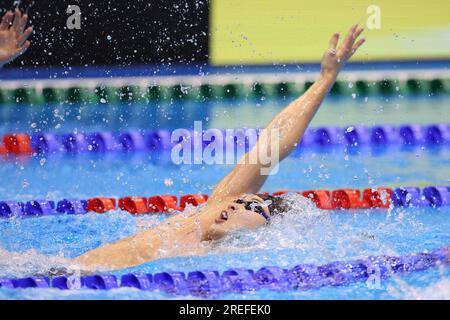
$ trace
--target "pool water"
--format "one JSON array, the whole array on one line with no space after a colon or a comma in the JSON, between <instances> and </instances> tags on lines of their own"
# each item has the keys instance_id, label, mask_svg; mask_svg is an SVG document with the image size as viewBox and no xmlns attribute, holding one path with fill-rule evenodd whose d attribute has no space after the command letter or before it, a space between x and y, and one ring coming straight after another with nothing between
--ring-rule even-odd
<instances>
[{"instance_id":1,"label":"pool water","mask_svg":"<svg viewBox=\"0 0 450 320\"><path fill-rule=\"evenodd\" d=\"M187 101L176 101L146 104L97 104L99 105L63 103L55 105L2 105L0 109L0 133L13 132L44 132L65 133L73 131L119 130L134 129L163 129L192 128L195 121L203 121L203 127L220 128L261 127L268 123L278 112L293 99L257 99L207 101L203 102ZM425 124L448 121L448 104L450 100L449 95L441 95L433 97L419 96L411 96L407 97L397 96L373 96L354 99L350 97L327 97L311 123L312 127L332 125L338 126L353 125L401 124L410 123Z\"/></svg>"},{"instance_id":2,"label":"pool water","mask_svg":"<svg viewBox=\"0 0 450 320\"><path fill-rule=\"evenodd\" d=\"M302 263L324 264L331 261L346 260L384 254L399 255L435 249L450 244L450 208L413 208L389 210L321 211L299 199L299 208L281 220L253 232L243 232L231 235L212 246L205 256L164 259L113 273L119 275L131 272L188 271L207 269L222 271L234 267L258 268L269 264L287 268ZM202 193L208 193L233 166L227 165L173 165L167 156L144 153L128 154L113 153L105 155L52 155L25 159L1 159L0 174L4 183L0 185L0 199L25 201L35 199L88 198L98 196L112 196ZM406 147L394 146L380 149L365 147L351 151L339 146L325 149L309 149L293 154L283 162L278 173L269 178L262 191L349 188L444 185L450 185L450 146L432 147ZM204 127L261 127L287 102L266 100L207 103L178 103L163 105L115 105L61 106L56 113L49 107L43 109L27 106L2 106L0 133L19 131L32 133L38 130L58 132L105 130L124 130L130 128L193 128L193 120L204 120ZM17 277L41 273L49 267L63 264L65 260L101 245L150 228L167 216L163 215L136 216L117 210L103 214L92 213L74 216L54 216L22 219L0 220L0 276ZM448 98L371 98L366 101L347 98L327 99L312 125L391 124L416 123L428 124L448 121ZM234 299L375 299L398 298L450 298L450 272L448 267L432 269L382 281L374 285L360 283L349 286L302 291L278 292L263 290L248 294L228 294L220 297ZM19 290L0 289L0 298L7 299L150 299L173 298L163 293L123 288L107 292L86 290L69 291L29 289Z\"/></svg>"}]
</instances>

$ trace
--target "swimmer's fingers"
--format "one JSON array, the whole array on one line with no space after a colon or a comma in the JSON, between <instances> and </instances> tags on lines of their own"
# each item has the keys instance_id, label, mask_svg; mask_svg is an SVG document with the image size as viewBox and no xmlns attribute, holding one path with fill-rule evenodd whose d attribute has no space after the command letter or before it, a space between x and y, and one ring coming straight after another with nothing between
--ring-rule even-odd
<instances>
[{"instance_id":1,"label":"swimmer's fingers","mask_svg":"<svg viewBox=\"0 0 450 320\"><path fill-rule=\"evenodd\" d=\"M24 14L21 18L20 20L19 27L17 31L17 34L18 36L24 32L26 25L28 21L28 15Z\"/></svg>"},{"instance_id":2,"label":"swimmer's fingers","mask_svg":"<svg viewBox=\"0 0 450 320\"><path fill-rule=\"evenodd\" d=\"M0 30L7 30L9 27L11 22L12 22L14 15L14 13L10 11L8 11L3 17L1 22L0 25Z\"/></svg>"},{"instance_id":3,"label":"swimmer's fingers","mask_svg":"<svg viewBox=\"0 0 450 320\"><path fill-rule=\"evenodd\" d=\"M23 54L29 47L31 43L31 42L27 40L20 48L19 51L19 55Z\"/></svg>"},{"instance_id":4,"label":"swimmer's fingers","mask_svg":"<svg viewBox=\"0 0 450 320\"><path fill-rule=\"evenodd\" d=\"M364 28L360 27L362 28L359 28L355 31L354 36L354 40L355 42L364 30Z\"/></svg>"},{"instance_id":5,"label":"swimmer's fingers","mask_svg":"<svg viewBox=\"0 0 450 320\"><path fill-rule=\"evenodd\" d=\"M336 51L336 50L340 35L339 33L334 33L331 38L329 42L329 51L335 53Z\"/></svg>"},{"instance_id":6,"label":"swimmer's fingers","mask_svg":"<svg viewBox=\"0 0 450 320\"><path fill-rule=\"evenodd\" d=\"M20 35L17 40L18 46L22 46L32 33L34 28L30 27L26 29L25 32Z\"/></svg>"},{"instance_id":7,"label":"swimmer's fingers","mask_svg":"<svg viewBox=\"0 0 450 320\"><path fill-rule=\"evenodd\" d=\"M21 47L17 49L13 56L11 57L10 61L13 60L26 52L30 45L31 44L30 41L27 40Z\"/></svg>"},{"instance_id":8,"label":"swimmer's fingers","mask_svg":"<svg viewBox=\"0 0 450 320\"><path fill-rule=\"evenodd\" d=\"M354 34L357 28L358 28L358 24L355 24L355 25L351 27L343 41L339 49L340 49L340 51L344 53L344 54L350 52L352 46L354 41Z\"/></svg>"},{"instance_id":9,"label":"swimmer's fingers","mask_svg":"<svg viewBox=\"0 0 450 320\"><path fill-rule=\"evenodd\" d=\"M359 28L359 24L355 24L349 31L344 41L339 49L340 52L339 57L345 59L345 60L349 58L350 58L354 51L353 50L354 44L359 35L361 34L364 29L363 28Z\"/></svg>"},{"instance_id":10,"label":"swimmer's fingers","mask_svg":"<svg viewBox=\"0 0 450 320\"><path fill-rule=\"evenodd\" d=\"M13 28L11 29L17 33L19 30L22 18L22 17L21 13L19 9L16 9L15 11L13 24L11 28Z\"/></svg>"},{"instance_id":11,"label":"swimmer's fingers","mask_svg":"<svg viewBox=\"0 0 450 320\"><path fill-rule=\"evenodd\" d=\"M365 39L363 38L359 40L354 45L352 48L352 51L350 57L353 56L353 55L358 49L365 41Z\"/></svg>"},{"instance_id":12,"label":"swimmer's fingers","mask_svg":"<svg viewBox=\"0 0 450 320\"><path fill-rule=\"evenodd\" d=\"M364 28L357 28L354 33L353 37L352 46L347 58L350 58L356 51L365 41L365 39L362 39L358 40L355 44L355 42L364 30Z\"/></svg>"}]
</instances>

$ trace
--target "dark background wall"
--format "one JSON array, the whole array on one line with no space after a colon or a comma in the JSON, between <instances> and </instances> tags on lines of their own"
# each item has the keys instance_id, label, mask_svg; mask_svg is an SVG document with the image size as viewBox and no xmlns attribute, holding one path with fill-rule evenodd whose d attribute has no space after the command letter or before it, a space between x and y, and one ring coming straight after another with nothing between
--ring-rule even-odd
<instances>
[{"instance_id":1,"label":"dark background wall","mask_svg":"<svg viewBox=\"0 0 450 320\"><path fill-rule=\"evenodd\" d=\"M36 31L31 39L33 47L21 58L9 65L13 67L58 66L160 64L166 65L179 64L199 65L208 62L208 12L209 0L186 0L182 1L158 0L83 0L55 0L51 1L37 0L30 10L30 19ZM70 15L66 13L67 5L78 5L81 10L81 30L67 30L66 21ZM13 2L0 0L0 8L5 9L10 8ZM22 0L22 8L32 1Z\"/></svg>"}]
</instances>

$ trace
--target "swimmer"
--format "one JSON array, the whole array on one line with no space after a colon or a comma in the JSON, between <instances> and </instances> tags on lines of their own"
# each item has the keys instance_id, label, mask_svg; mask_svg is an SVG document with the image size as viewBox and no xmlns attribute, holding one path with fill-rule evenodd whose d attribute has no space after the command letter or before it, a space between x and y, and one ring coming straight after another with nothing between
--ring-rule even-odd
<instances>
[{"instance_id":1,"label":"swimmer","mask_svg":"<svg viewBox=\"0 0 450 320\"><path fill-rule=\"evenodd\" d=\"M73 263L84 270L112 270L135 266L154 260L168 257L198 255L204 252L204 243L217 240L234 231L244 229L248 230L267 225L273 217L289 210L289 203L281 197L268 196L258 193L268 176L260 173L265 166L258 158L258 154L270 154L271 146L270 134L261 134L254 148L243 156L245 161L241 161L233 169L215 188L205 205L171 217L152 229L100 247L86 253L72 260ZM279 134L279 147L277 160L282 161L294 150L323 100L335 82L339 72L343 66L365 41L365 39L358 39L363 30L357 23L349 31L342 43L338 46L340 35L337 33L333 34L329 42L329 47L323 56L321 63L321 74L311 87L300 97L292 102L273 119L264 130L268 132L276 128ZM251 157L258 160L249 165ZM259 148L268 152L262 153L258 152Z\"/></svg>"},{"instance_id":2,"label":"swimmer","mask_svg":"<svg viewBox=\"0 0 450 320\"><path fill-rule=\"evenodd\" d=\"M17 7L15 10L6 12L3 17L0 24L0 69L6 64L12 61L24 53L29 47L31 43L28 39L33 31L33 27L29 27L25 29L28 21L28 13L23 14Z\"/></svg>"}]
</instances>

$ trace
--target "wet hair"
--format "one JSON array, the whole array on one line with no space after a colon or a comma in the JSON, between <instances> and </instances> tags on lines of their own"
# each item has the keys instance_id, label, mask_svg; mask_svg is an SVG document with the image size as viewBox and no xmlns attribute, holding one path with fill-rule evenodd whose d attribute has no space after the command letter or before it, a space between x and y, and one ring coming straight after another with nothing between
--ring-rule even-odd
<instances>
[{"instance_id":1,"label":"wet hair","mask_svg":"<svg viewBox=\"0 0 450 320\"><path fill-rule=\"evenodd\" d=\"M271 204L268 205L268 209L270 213L270 216L273 216L283 214L287 212L290 208L290 206L288 202L283 198L279 196L273 196L265 194L255 194L265 201L271 201Z\"/></svg>"}]
</instances>

